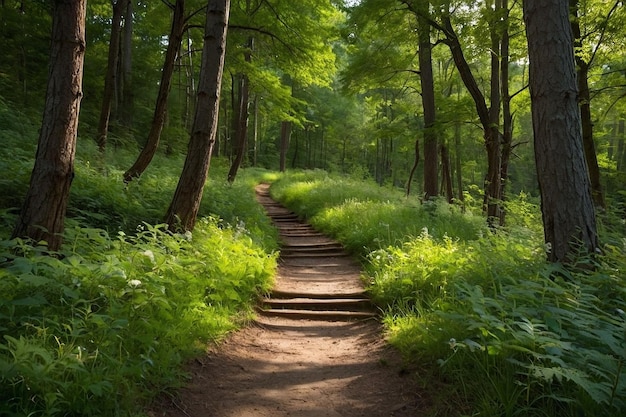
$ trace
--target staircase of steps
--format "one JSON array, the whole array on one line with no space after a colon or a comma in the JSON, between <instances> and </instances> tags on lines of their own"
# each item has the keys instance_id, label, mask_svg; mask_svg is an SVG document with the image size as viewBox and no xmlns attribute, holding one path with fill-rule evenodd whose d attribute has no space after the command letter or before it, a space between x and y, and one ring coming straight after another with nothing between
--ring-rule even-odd
<instances>
[{"instance_id":1,"label":"staircase of steps","mask_svg":"<svg viewBox=\"0 0 626 417\"><path fill-rule=\"evenodd\" d=\"M276 288L262 301L258 312L264 316L312 320L339 321L362 320L376 317L376 310L365 293L360 281L360 269L339 243L314 230L312 226L301 220L297 215L275 201L269 196L269 185L261 184L256 188L258 201L262 204L278 231L281 239L281 250Z\"/></svg>"}]
</instances>

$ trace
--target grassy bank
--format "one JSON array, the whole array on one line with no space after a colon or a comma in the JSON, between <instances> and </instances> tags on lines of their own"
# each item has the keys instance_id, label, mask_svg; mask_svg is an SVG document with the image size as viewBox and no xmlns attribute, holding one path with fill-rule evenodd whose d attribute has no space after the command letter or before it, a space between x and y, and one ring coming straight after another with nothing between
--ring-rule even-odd
<instances>
[{"instance_id":1,"label":"grassy bank","mask_svg":"<svg viewBox=\"0 0 626 417\"><path fill-rule=\"evenodd\" d=\"M0 182L0 276L0 416L138 416L154 397L183 383L183 363L247 320L259 295L270 288L276 265L277 234L254 199L253 185L265 174L261 171L247 171L232 185L226 184L226 166L216 159L212 168L195 231L184 235L170 234L160 222L173 194L183 160L158 155L142 179L125 186L121 174L132 162L135 153L111 148L103 159L88 138L80 138L63 248L51 257L44 247L19 240L8 240L27 186L35 150L36 132L29 123L15 123L17 115L4 107L0 112L12 124L4 124L0 136L3 146L0 156L0 167L6 174Z\"/></svg>"},{"instance_id":2,"label":"grassy bank","mask_svg":"<svg viewBox=\"0 0 626 417\"><path fill-rule=\"evenodd\" d=\"M336 237L363 259L366 273L364 279L373 298L382 310L389 339L419 371L415 376L423 379L425 389L430 395L433 415L538 416L622 415L626 410L626 373L623 364L626 359L626 294L623 271L626 266L624 247L615 244L617 232L605 230L605 254L595 259L580 259L594 265L595 270L573 273L560 266L546 263L538 206L524 194L507 203L509 226L494 233L486 230L481 215L439 202L423 204L404 197L401 191L377 186L372 183L331 176L322 172L301 172L285 175L271 187L273 195L294 210L307 216L313 224Z\"/></svg>"}]
</instances>

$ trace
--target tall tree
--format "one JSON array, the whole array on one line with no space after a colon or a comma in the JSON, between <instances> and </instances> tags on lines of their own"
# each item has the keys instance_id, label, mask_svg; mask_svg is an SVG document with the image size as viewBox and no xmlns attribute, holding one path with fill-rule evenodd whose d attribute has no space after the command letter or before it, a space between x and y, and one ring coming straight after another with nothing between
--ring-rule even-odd
<instances>
[{"instance_id":1,"label":"tall tree","mask_svg":"<svg viewBox=\"0 0 626 417\"><path fill-rule=\"evenodd\" d=\"M594 36L595 47L588 53L584 44L589 34L583 34L581 30L581 14L585 12L584 8L579 0L569 0L571 17L570 22L573 33L579 95L579 104L581 116L583 143L590 178L593 200L597 207L606 208L605 201L593 132L593 125L591 107L591 94L589 84L589 71L594 62L597 52L606 42L606 34L609 20L618 8L623 6L621 1L615 1L610 9L606 13L606 17L602 14L593 20L599 23L591 29L598 34Z\"/></svg>"},{"instance_id":2,"label":"tall tree","mask_svg":"<svg viewBox=\"0 0 626 417\"><path fill-rule=\"evenodd\" d=\"M419 41L418 52L421 87L421 93L424 123L424 198L427 200L438 195L438 139L435 129L436 115L435 94L433 68L432 61L432 46L430 37L431 29L426 17L429 13L429 2L423 1L418 1L416 6L419 11L417 16L418 24L417 28Z\"/></svg>"},{"instance_id":3,"label":"tall tree","mask_svg":"<svg viewBox=\"0 0 626 417\"><path fill-rule=\"evenodd\" d=\"M133 0L127 2L127 7L123 15L123 33L120 50L121 56L120 70L121 75L117 89L119 92L119 108L118 117L121 123L128 128L132 128L133 120L133 116L134 94L132 80L132 67L133 33Z\"/></svg>"},{"instance_id":4,"label":"tall tree","mask_svg":"<svg viewBox=\"0 0 626 417\"><path fill-rule=\"evenodd\" d=\"M549 248L549 261L571 263L580 247L588 253L594 253L598 247L596 220L583 148L582 137L572 33L570 25L568 0L526 0L523 5L529 53L529 72L536 166L540 189L545 241Z\"/></svg>"},{"instance_id":5,"label":"tall tree","mask_svg":"<svg viewBox=\"0 0 626 417\"><path fill-rule=\"evenodd\" d=\"M50 65L46 101L34 167L32 173L28 192L13 233L13 237L27 237L37 241L46 240L50 250L57 250L61 247L65 216L71 183L74 176L74 161L80 104L82 96L82 83L85 40L86 0L54 0L53 5L53 19L50 55Z\"/></svg>"},{"instance_id":6,"label":"tall tree","mask_svg":"<svg viewBox=\"0 0 626 417\"><path fill-rule=\"evenodd\" d=\"M179 56L184 32L186 24L185 13L185 0L177 0L173 7L173 15L170 33L162 70L160 83L151 125L146 142L135 162L124 174L124 181L129 182L134 178L139 177L149 165L157 151L161 135L166 119L168 99L175 67L176 61Z\"/></svg>"},{"instance_id":7,"label":"tall tree","mask_svg":"<svg viewBox=\"0 0 626 417\"><path fill-rule=\"evenodd\" d=\"M233 107L235 107L233 149L233 159L228 174L227 179L230 183L234 182L237 173L244 159L244 155L247 150L247 143L249 119L250 96L249 79L245 73L236 74L237 86L237 99L233 101ZM244 55L247 63L251 63L254 44L254 37L250 36L246 43ZM235 90L235 83L233 83L233 90ZM249 9L249 1L247 6Z\"/></svg>"},{"instance_id":8,"label":"tall tree","mask_svg":"<svg viewBox=\"0 0 626 417\"><path fill-rule=\"evenodd\" d=\"M127 4L129 0L117 0L112 1L113 11L109 47L107 68L105 76L104 90L96 140L100 151L104 152L107 142L109 124L113 101L117 75L119 70L118 66L122 25L122 18L127 8Z\"/></svg>"},{"instance_id":9,"label":"tall tree","mask_svg":"<svg viewBox=\"0 0 626 417\"><path fill-rule=\"evenodd\" d=\"M171 230L179 230L190 231L194 228L207 177L214 144L216 139L218 122L220 93L223 74L227 32L230 7L230 0L209 0L206 12L205 32L195 115L189 143L187 157L172 201L168 209L165 220Z\"/></svg>"}]
</instances>

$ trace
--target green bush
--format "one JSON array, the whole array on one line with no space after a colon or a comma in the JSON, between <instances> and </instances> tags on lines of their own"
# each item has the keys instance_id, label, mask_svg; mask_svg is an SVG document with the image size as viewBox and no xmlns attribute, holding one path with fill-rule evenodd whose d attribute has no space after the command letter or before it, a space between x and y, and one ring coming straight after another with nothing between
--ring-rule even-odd
<instances>
[{"instance_id":1,"label":"green bush","mask_svg":"<svg viewBox=\"0 0 626 417\"><path fill-rule=\"evenodd\" d=\"M573 272L561 266L546 263L539 209L529 196L521 194L506 203L507 226L496 231L486 230L482 216L462 212L440 200L418 206L395 190L313 172L284 174L271 191L296 211L309 217L312 223L335 236L354 251L363 255L366 285L374 301L380 306L390 342L402 351L407 361L419 364L426 386L432 386L435 378L441 381L432 396L448 399L437 410L438 415L539 416L623 415L626 411L626 372L623 365L626 360L626 287L622 271L626 268L626 250L617 237L620 233L610 232L603 257L580 259L579 265L590 265L589 270Z\"/></svg>"},{"instance_id":2,"label":"green bush","mask_svg":"<svg viewBox=\"0 0 626 417\"><path fill-rule=\"evenodd\" d=\"M45 415L132 415L161 389L179 384L182 360L201 351L204 342L217 340L247 317L258 296L269 289L277 259L254 244L246 229L226 226L211 218L202 218L193 234L173 235L163 226L143 225L132 236L120 231L114 238L101 229L69 228L64 249L56 256L49 256L43 248L30 246L20 241L4 241L0 255L5 266L0 272L0 313L3 337L0 346L0 414L23 415L34 413ZM22 256L14 256L16 244Z\"/></svg>"}]
</instances>

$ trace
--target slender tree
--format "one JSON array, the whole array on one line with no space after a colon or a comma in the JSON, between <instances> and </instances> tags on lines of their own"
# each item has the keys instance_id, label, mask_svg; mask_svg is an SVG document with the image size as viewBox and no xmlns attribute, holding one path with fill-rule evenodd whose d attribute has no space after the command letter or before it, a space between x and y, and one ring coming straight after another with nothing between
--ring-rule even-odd
<instances>
[{"instance_id":1,"label":"slender tree","mask_svg":"<svg viewBox=\"0 0 626 417\"><path fill-rule=\"evenodd\" d=\"M183 37L185 29L185 0L177 0L173 7L173 15L168 44L164 60L156 103L150 130L145 144L135 162L124 174L124 181L129 182L134 178L139 177L149 165L157 151L162 131L166 121L167 105L169 95L176 61L179 56Z\"/></svg>"},{"instance_id":2,"label":"slender tree","mask_svg":"<svg viewBox=\"0 0 626 417\"><path fill-rule=\"evenodd\" d=\"M221 84L223 74L227 31L230 6L230 0L209 0L206 12L206 17L204 41L195 115L188 148L188 152L180 179L172 201L168 209L165 220L171 230L183 231L190 231L194 228L208 173L212 153L217 133Z\"/></svg>"},{"instance_id":3,"label":"slender tree","mask_svg":"<svg viewBox=\"0 0 626 417\"><path fill-rule=\"evenodd\" d=\"M245 154L247 150L247 143L249 119L250 95L249 77L246 74L242 73L236 75L237 83L237 98L233 103L236 108L234 120L233 160L228 173L227 179L229 183L234 182L238 170L243 162ZM251 63L254 44L254 37L250 36L246 43L244 55L244 59L247 63Z\"/></svg>"},{"instance_id":4,"label":"slender tree","mask_svg":"<svg viewBox=\"0 0 626 417\"><path fill-rule=\"evenodd\" d=\"M586 253L594 253L598 248L598 241L595 215L583 147L580 112L578 106L578 94L572 33L570 26L568 0L526 0L523 5L529 53L529 70L536 166L540 189L545 241L549 249L549 261L570 263L574 262L577 251L582 248Z\"/></svg>"},{"instance_id":5,"label":"slender tree","mask_svg":"<svg viewBox=\"0 0 626 417\"><path fill-rule=\"evenodd\" d=\"M420 12L417 17L418 23L418 32L419 44L418 51L420 75L422 104L424 117L424 198L427 200L438 195L438 141L437 134L435 130L436 114L434 79L432 61L432 46L430 37L431 27L424 16L428 15L429 2L422 2L416 6Z\"/></svg>"},{"instance_id":6,"label":"slender tree","mask_svg":"<svg viewBox=\"0 0 626 417\"><path fill-rule=\"evenodd\" d=\"M121 123L128 128L132 128L133 122L133 114L134 96L132 76L133 24L133 0L127 2L127 7L123 16L123 33L120 50L121 54L121 64L120 62L121 74L118 90L120 95L119 100L119 108L118 117Z\"/></svg>"},{"instance_id":7,"label":"slender tree","mask_svg":"<svg viewBox=\"0 0 626 417\"><path fill-rule=\"evenodd\" d=\"M113 10L109 47L107 68L105 78L104 91L99 121L96 141L101 152L104 152L106 148L110 118L112 107L117 77L121 35L122 28L121 24L123 15L127 8L127 4L129 0L117 0L112 2Z\"/></svg>"},{"instance_id":8,"label":"slender tree","mask_svg":"<svg viewBox=\"0 0 626 417\"><path fill-rule=\"evenodd\" d=\"M50 65L45 107L34 167L31 176L29 189L13 233L13 237L27 237L37 241L46 241L50 250L57 250L61 247L64 223L70 188L74 174L73 170L80 105L82 94L83 63L85 48L85 32L86 0L54 0L53 5L53 18L50 57Z\"/></svg>"}]
</instances>

